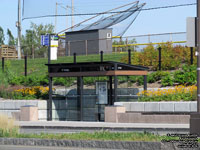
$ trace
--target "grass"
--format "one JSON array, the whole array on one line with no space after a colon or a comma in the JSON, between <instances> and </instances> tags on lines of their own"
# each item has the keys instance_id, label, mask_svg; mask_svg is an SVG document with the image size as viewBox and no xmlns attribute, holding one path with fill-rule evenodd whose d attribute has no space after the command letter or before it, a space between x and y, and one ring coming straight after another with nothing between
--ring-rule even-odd
<instances>
[{"instance_id":1,"label":"grass","mask_svg":"<svg viewBox=\"0 0 200 150\"><path fill-rule=\"evenodd\" d=\"M15 125L15 121L16 120L12 119L9 118L5 115L0 114L0 137L17 137L15 136L19 135L19 127Z\"/></svg>"},{"instance_id":2,"label":"grass","mask_svg":"<svg viewBox=\"0 0 200 150\"><path fill-rule=\"evenodd\" d=\"M28 75L44 75L46 74L48 70L47 66L44 65L47 64L48 60L47 58L37 58L35 59L28 59ZM6 59L5 63L6 65L6 62L9 62L9 64L7 64L8 67L9 65L10 70L14 72L18 75L24 75L24 61L23 59L21 60L10 60L8 61ZM86 56L77 56L76 60L78 61L76 62L93 62L100 61L100 55L90 55ZM127 55L127 53L121 53L123 54L117 53L115 54L104 54L104 61L120 61L122 57ZM68 56L64 57L59 57L58 60L51 61L51 63L72 63L73 61L73 56ZM0 70L2 70L2 65L0 65ZM2 62L0 59L0 64L2 64ZM5 70L6 68L6 66L5 65Z\"/></svg>"},{"instance_id":3,"label":"grass","mask_svg":"<svg viewBox=\"0 0 200 150\"><path fill-rule=\"evenodd\" d=\"M107 141L144 141L159 142L163 139L170 139L165 136L154 135L149 133L135 133L131 132L127 133L118 132L120 133L115 132L101 131L97 132L91 133L86 132L74 133L56 134L49 134L45 133L37 134L14 134L10 136L8 135L5 137L22 138L29 138L46 139L65 140L88 140Z\"/></svg>"},{"instance_id":4,"label":"grass","mask_svg":"<svg viewBox=\"0 0 200 150\"><path fill-rule=\"evenodd\" d=\"M19 133L19 127L15 125L15 120L9 118L5 115L0 114L0 137L7 138L30 138L45 139L64 140L87 140L106 141L136 141L155 142L160 142L163 140L177 140L180 138L176 137L164 136L156 135L149 133L144 133L124 132L118 132L100 131L91 133L87 132L74 133L54 134L43 133L39 134L25 134ZM200 141L198 138L199 142L200 142Z\"/></svg>"},{"instance_id":5,"label":"grass","mask_svg":"<svg viewBox=\"0 0 200 150\"><path fill-rule=\"evenodd\" d=\"M8 134L5 136L3 137L12 138L29 138L42 139L61 140L76 140L103 141L128 141L132 142L137 141L152 142L156 142L169 141L175 140L177 141L181 139L178 137L164 136L156 135L149 133L144 133L126 132L117 132L101 131L97 131L99 132L90 133L86 132L74 133L54 134L40 133L42 134L14 134L10 135ZM200 138L198 138L198 142L200 142ZM184 140L188 140L190 139L186 139Z\"/></svg>"}]
</instances>

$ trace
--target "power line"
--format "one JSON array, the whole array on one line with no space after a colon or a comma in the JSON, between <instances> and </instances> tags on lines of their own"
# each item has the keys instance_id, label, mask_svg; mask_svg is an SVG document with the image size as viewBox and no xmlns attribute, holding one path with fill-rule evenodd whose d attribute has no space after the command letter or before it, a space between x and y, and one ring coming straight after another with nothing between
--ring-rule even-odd
<instances>
[{"instance_id":1,"label":"power line","mask_svg":"<svg viewBox=\"0 0 200 150\"><path fill-rule=\"evenodd\" d=\"M55 17L59 16L57 17L70 16L83 16L96 15L111 14L120 13L131 12L133 11L118 11L114 12L110 12L94 13L83 13L75 14L55 15L46 15L42 16L30 17L23 18L22 20L31 19L43 18L50 17ZM142 11L154 10L163 9L171 8L184 7L189 6L196 5L196 3L191 3L189 4L185 4L175 5L167 6L155 7L143 9L140 10Z\"/></svg>"}]
</instances>

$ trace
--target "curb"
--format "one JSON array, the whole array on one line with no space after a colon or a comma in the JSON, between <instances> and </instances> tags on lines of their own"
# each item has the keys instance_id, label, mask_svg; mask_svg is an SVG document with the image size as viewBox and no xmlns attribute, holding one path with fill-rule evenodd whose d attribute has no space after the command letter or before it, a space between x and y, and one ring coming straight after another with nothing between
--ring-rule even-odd
<instances>
[{"instance_id":1,"label":"curb","mask_svg":"<svg viewBox=\"0 0 200 150\"><path fill-rule=\"evenodd\" d=\"M176 144L172 143L151 142L138 142L118 141L94 141L74 140L57 140L47 139L21 138L0 138L0 145L15 145L34 146L40 146L67 147L86 148L94 148L111 149L115 149L134 150L132 149L139 150L180 150L177 146ZM184 148L184 150L198 150L198 148Z\"/></svg>"},{"instance_id":2,"label":"curb","mask_svg":"<svg viewBox=\"0 0 200 150\"><path fill-rule=\"evenodd\" d=\"M37 129L38 133L44 132L51 133L51 131L55 132L55 134L57 130L58 131L65 133L73 131L80 132L86 132L99 131L103 130L113 132L145 132L157 134L177 133L185 133L185 134L189 133L189 129L183 128L154 128L150 127L146 128L136 127L83 127L65 126L39 126L33 126L29 125L27 126L21 125L20 128L20 132L22 133L26 133L27 130L29 133L33 133L37 131L34 130ZM34 132L32 131L33 129L34 131Z\"/></svg>"}]
</instances>

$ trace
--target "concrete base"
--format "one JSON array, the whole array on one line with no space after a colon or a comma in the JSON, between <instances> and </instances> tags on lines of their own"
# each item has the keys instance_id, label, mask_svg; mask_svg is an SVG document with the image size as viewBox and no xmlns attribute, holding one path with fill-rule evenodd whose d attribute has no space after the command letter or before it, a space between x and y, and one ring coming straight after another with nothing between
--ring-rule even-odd
<instances>
[{"instance_id":1,"label":"concrete base","mask_svg":"<svg viewBox=\"0 0 200 150\"><path fill-rule=\"evenodd\" d=\"M190 115L190 133L193 134L198 134L199 137L200 135L200 113L194 113Z\"/></svg>"},{"instance_id":2,"label":"concrete base","mask_svg":"<svg viewBox=\"0 0 200 150\"><path fill-rule=\"evenodd\" d=\"M125 111L125 107L121 106L112 106L108 107L105 107L105 122L116 122L117 124L118 120L118 115L116 114L121 113L125 113L126 109Z\"/></svg>"},{"instance_id":3,"label":"concrete base","mask_svg":"<svg viewBox=\"0 0 200 150\"><path fill-rule=\"evenodd\" d=\"M190 119L190 115L173 114L151 114L135 113L118 113L117 115L119 124L120 123L156 123L179 124L189 124Z\"/></svg>"},{"instance_id":4,"label":"concrete base","mask_svg":"<svg viewBox=\"0 0 200 150\"><path fill-rule=\"evenodd\" d=\"M21 109L20 116L20 120L23 121L38 121L38 107L34 106L22 106Z\"/></svg>"}]
</instances>

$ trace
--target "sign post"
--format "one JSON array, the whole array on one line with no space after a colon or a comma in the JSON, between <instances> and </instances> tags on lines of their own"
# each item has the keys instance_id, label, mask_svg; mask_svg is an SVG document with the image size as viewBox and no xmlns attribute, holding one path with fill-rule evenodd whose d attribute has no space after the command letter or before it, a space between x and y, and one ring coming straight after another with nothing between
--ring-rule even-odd
<instances>
[{"instance_id":1,"label":"sign post","mask_svg":"<svg viewBox=\"0 0 200 150\"><path fill-rule=\"evenodd\" d=\"M52 121L52 77L49 77L49 99L47 103L47 119L48 121ZM51 35L49 34L47 35L41 35L41 45L46 46L48 46L48 64L52 63L51 62Z\"/></svg>"}]
</instances>

